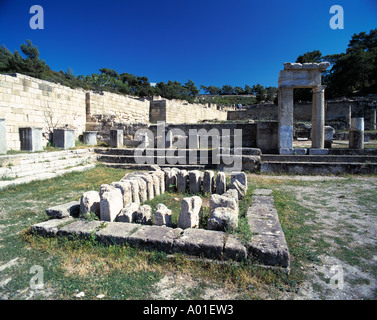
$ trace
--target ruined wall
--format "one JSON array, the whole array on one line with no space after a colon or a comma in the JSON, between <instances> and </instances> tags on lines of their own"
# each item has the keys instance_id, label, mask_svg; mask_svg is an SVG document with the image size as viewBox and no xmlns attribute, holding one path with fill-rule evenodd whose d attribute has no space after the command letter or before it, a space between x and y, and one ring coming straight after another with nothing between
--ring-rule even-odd
<instances>
[{"instance_id":1,"label":"ruined wall","mask_svg":"<svg viewBox=\"0 0 377 320\"><path fill-rule=\"evenodd\" d=\"M216 108L200 104L190 104L186 102L178 100L158 100L156 101L151 101L150 106L150 122L154 123L158 121L166 121L166 123L174 123L178 124L183 123L196 123L205 120L216 120L223 121L227 119L227 112L221 111Z\"/></svg>"},{"instance_id":2,"label":"ruined wall","mask_svg":"<svg viewBox=\"0 0 377 320\"><path fill-rule=\"evenodd\" d=\"M85 130L86 115L85 110L85 92L82 90L74 90L64 86L26 76L21 74L3 75L0 74L0 117L5 119L7 149L20 150L19 131L19 127L34 127L43 128L45 144L48 140L48 133L54 126L59 127L67 125L79 132Z\"/></svg>"}]
</instances>

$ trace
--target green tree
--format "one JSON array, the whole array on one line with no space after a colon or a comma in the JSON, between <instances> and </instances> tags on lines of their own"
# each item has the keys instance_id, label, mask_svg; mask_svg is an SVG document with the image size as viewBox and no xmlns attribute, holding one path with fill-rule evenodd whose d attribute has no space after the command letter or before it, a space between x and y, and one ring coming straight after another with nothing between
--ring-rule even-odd
<instances>
[{"instance_id":1,"label":"green tree","mask_svg":"<svg viewBox=\"0 0 377 320\"><path fill-rule=\"evenodd\" d=\"M232 86L230 85L223 85L221 89L221 94L224 95L230 95L234 94L234 90Z\"/></svg>"},{"instance_id":2,"label":"green tree","mask_svg":"<svg viewBox=\"0 0 377 320\"><path fill-rule=\"evenodd\" d=\"M186 89L188 93L188 95L194 98L199 94L199 89L197 88L192 80L188 80L188 81L184 86Z\"/></svg>"},{"instance_id":3,"label":"green tree","mask_svg":"<svg viewBox=\"0 0 377 320\"><path fill-rule=\"evenodd\" d=\"M234 91L236 94L237 95L241 95L245 93L244 89L242 87L236 86L235 88L234 86Z\"/></svg>"},{"instance_id":4,"label":"green tree","mask_svg":"<svg viewBox=\"0 0 377 320\"><path fill-rule=\"evenodd\" d=\"M313 51L304 53L303 55L298 56L297 60L296 58L296 63L309 63L314 62L318 63L322 61L322 54L319 50L315 50Z\"/></svg>"}]
</instances>

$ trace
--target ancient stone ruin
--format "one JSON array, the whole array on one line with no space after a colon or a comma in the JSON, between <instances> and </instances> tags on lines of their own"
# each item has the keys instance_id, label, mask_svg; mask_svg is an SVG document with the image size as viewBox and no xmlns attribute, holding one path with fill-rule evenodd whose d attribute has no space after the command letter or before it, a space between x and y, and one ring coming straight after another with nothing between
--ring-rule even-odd
<instances>
[{"instance_id":1,"label":"ancient stone ruin","mask_svg":"<svg viewBox=\"0 0 377 320\"><path fill-rule=\"evenodd\" d=\"M52 219L32 226L32 231L44 235L53 236L83 237L94 234L98 241L110 244L119 244L126 243L140 247L172 253L176 252L203 258L256 262L265 265L282 267L289 270L289 255L287 245L273 203L270 191L256 190L254 198L257 205L251 206L246 214L252 231L255 235L247 244L228 232L237 228L239 215L239 200L246 196L248 188L246 174L242 172L230 173L230 184L227 185L224 172L204 171L194 170L190 171L182 170L173 167L146 172L138 171L126 174L120 181L102 185L98 191L91 190L84 193L79 201L71 202L46 209L47 215ZM172 211L161 202L154 208L142 203L162 194L169 190L181 192L190 195L182 199L177 227L172 226ZM202 201L201 196L203 194L210 194L210 211L206 229L199 228L199 223L202 218ZM94 214L100 220L92 220ZM264 234L269 235L265 239Z\"/></svg>"}]
</instances>

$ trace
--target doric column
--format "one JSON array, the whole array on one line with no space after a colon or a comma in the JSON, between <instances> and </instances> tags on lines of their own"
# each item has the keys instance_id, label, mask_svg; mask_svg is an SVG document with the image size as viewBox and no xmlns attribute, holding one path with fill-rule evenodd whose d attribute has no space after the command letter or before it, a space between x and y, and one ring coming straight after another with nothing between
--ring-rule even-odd
<instances>
[{"instance_id":1,"label":"doric column","mask_svg":"<svg viewBox=\"0 0 377 320\"><path fill-rule=\"evenodd\" d=\"M324 149L324 142L325 110L325 90L326 86L320 86L322 85L313 87L312 111L312 148L320 149Z\"/></svg>"},{"instance_id":2,"label":"doric column","mask_svg":"<svg viewBox=\"0 0 377 320\"><path fill-rule=\"evenodd\" d=\"M293 91L294 87L289 87L281 86L278 91L279 97L279 111L278 115L279 127L278 142L279 154L288 154L293 153Z\"/></svg>"}]
</instances>

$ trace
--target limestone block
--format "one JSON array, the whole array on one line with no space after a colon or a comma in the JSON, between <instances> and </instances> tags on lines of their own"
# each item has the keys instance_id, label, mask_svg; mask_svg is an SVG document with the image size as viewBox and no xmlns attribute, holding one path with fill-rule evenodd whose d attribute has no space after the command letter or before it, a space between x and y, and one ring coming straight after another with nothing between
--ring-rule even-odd
<instances>
[{"instance_id":1,"label":"limestone block","mask_svg":"<svg viewBox=\"0 0 377 320\"><path fill-rule=\"evenodd\" d=\"M231 208L223 207L218 207L211 211L210 216L207 223L207 228L210 230L226 231L230 229L236 229L238 226L238 215L236 211L229 209Z\"/></svg>"},{"instance_id":2,"label":"limestone block","mask_svg":"<svg viewBox=\"0 0 377 320\"><path fill-rule=\"evenodd\" d=\"M146 183L147 199L150 200L154 199L154 191L153 180L152 176L147 173L139 173L135 175L139 177Z\"/></svg>"},{"instance_id":3,"label":"limestone block","mask_svg":"<svg viewBox=\"0 0 377 320\"><path fill-rule=\"evenodd\" d=\"M203 183L203 193L208 193L212 194L214 191L214 171L210 170L206 170L204 174Z\"/></svg>"},{"instance_id":4,"label":"limestone block","mask_svg":"<svg viewBox=\"0 0 377 320\"><path fill-rule=\"evenodd\" d=\"M152 210L150 206L148 205L141 205L136 212L136 216L135 221L136 223L145 224L151 224L152 222L151 217L152 219Z\"/></svg>"},{"instance_id":5,"label":"limestone block","mask_svg":"<svg viewBox=\"0 0 377 320\"><path fill-rule=\"evenodd\" d=\"M159 178L160 188L160 194L164 194L165 192L165 172L161 170L157 170L154 172L154 176L155 175Z\"/></svg>"},{"instance_id":6,"label":"limestone block","mask_svg":"<svg viewBox=\"0 0 377 320\"><path fill-rule=\"evenodd\" d=\"M119 181L121 182L125 182L130 184L131 188L131 197L132 201L130 202L140 203L139 190L139 185L137 180L125 179L124 178Z\"/></svg>"},{"instance_id":7,"label":"limestone block","mask_svg":"<svg viewBox=\"0 0 377 320\"><path fill-rule=\"evenodd\" d=\"M177 179L177 175L179 171L179 169L175 168L166 168L163 170L165 173L165 190L169 191L173 191L176 190Z\"/></svg>"},{"instance_id":8,"label":"limestone block","mask_svg":"<svg viewBox=\"0 0 377 320\"><path fill-rule=\"evenodd\" d=\"M67 203L51 207L47 209L46 210L46 214L51 217L57 219L55 218L60 219L65 218L71 216L77 216L79 215L80 205L79 201L72 201Z\"/></svg>"},{"instance_id":9,"label":"limestone block","mask_svg":"<svg viewBox=\"0 0 377 320\"><path fill-rule=\"evenodd\" d=\"M156 207L156 209L154 213L154 224L159 226L163 226L164 225L168 227L170 227L172 226L171 219L172 211L165 206L166 205L159 203Z\"/></svg>"},{"instance_id":10,"label":"limestone block","mask_svg":"<svg viewBox=\"0 0 377 320\"><path fill-rule=\"evenodd\" d=\"M224 207L234 211L238 214L239 212L239 208L237 199L227 196L223 195L213 194L210 198L210 210L211 212L217 208L220 207Z\"/></svg>"},{"instance_id":11,"label":"limestone block","mask_svg":"<svg viewBox=\"0 0 377 320\"><path fill-rule=\"evenodd\" d=\"M82 196L80 200L80 216L85 216L91 213L91 212L95 214L99 217L100 213L100 197L99 192L95 191L86 191Z\"/></svg>"},{"instance_id":12,"label":"limestone block","mask_svg":"<svg viewBox=\"0 0 377 320\"><path fill-rule=\"evenodd\" d=\"M100 220L113 222L122 209L123 207L123 196L120 189L116 188L111 189L113 190L109 190L105 192L101 195L100 206Z\"/></svg>"},{"instance_id":13,"label":"limestone block","mask_svg":"<svg viewBox=\"0 0 377 320\"><path fill-rule=\"evenodd\" d=\"M202 176L201 172L198 170L191 170L193 171L189 171L189 187L190 193L194 194L199 193L201 192Z\"/></svg>"},{"instance_id":14,"label":"limestone block","mask_svg":"<svg viewBox=\"0 0 377 320\"><path fill-rule=\"evenodd\" d=\"M111 185L112 187L120 189L122 193L123 199L123 206L133 201L132 196L131 183L128 181L121 181L119 182L113 182Z\"/></svg>"},{"instance_id":15,"label":"limestone block","mask_svg":"<svg viewBox=\"0 0 377 320\"><path fill-rule=\"evenodd\" d=\"M237 190L238 194L238 199L240 199L244 197L246 195L247 191L247 177L245 173L243 172L236 172L231 174L231 178L230 189L234 189Z\"/></svg>"},{"instance_id":16,"label":"limestone block","mask_svg":"<svg viewBox=\"0 0 377 320\"><path fill-rule=\"evenodd\" d=\"M116 221L119 222L123 222L130 223L135 222L138 208L139 208L139 205L136 203L131 202L131 203L126 204L119 214L116 218Z\"/></svg>"},{"instance_id":17,"label":"limestone block","mask_svg":"<svg viewBox=\"0 0 377 320\"><path fill-rule=\"evenodd\" d=\"M216 185L215 192L220 195L226 192L226 177L224 172L218 172L216 178Z\"/></svg>"},{"instance_id":18,"label":"limestone block","mask_svg":"<svg viewBox=\"0 0 377 320\"><path fill-rule=\"evenodd\" d=\"M198 196L194 196L192 197L187 197L182 199L180 217L179 215L178 227L183 229L192 228L197 228L199 227L199 223L202 215L202 201L200 197Z\"/></svg>"},{"instance_id":19,"label":"limestone block","mask_svg":"<svg viewBox=\"0 0 377 320\"><path fill-rule=\"evenodd\" d=\"M188 173L188 171L186 170L180 170L177 175L177 188L178 192L182 193L186 193L187 191Z\"/></svg>"},{"instance_id":20,"label":"limestone block","mask_svg":"<svg viewBox=\"0 0 377 320\"><path fill-rule=\"evenodd\" d=\"M159 196L161 194L160 187L160 180L157 174L155 174L155 171L148 172L152 178L153 184L153 190L154 196Z\"/></svg>"}]
</instances>

